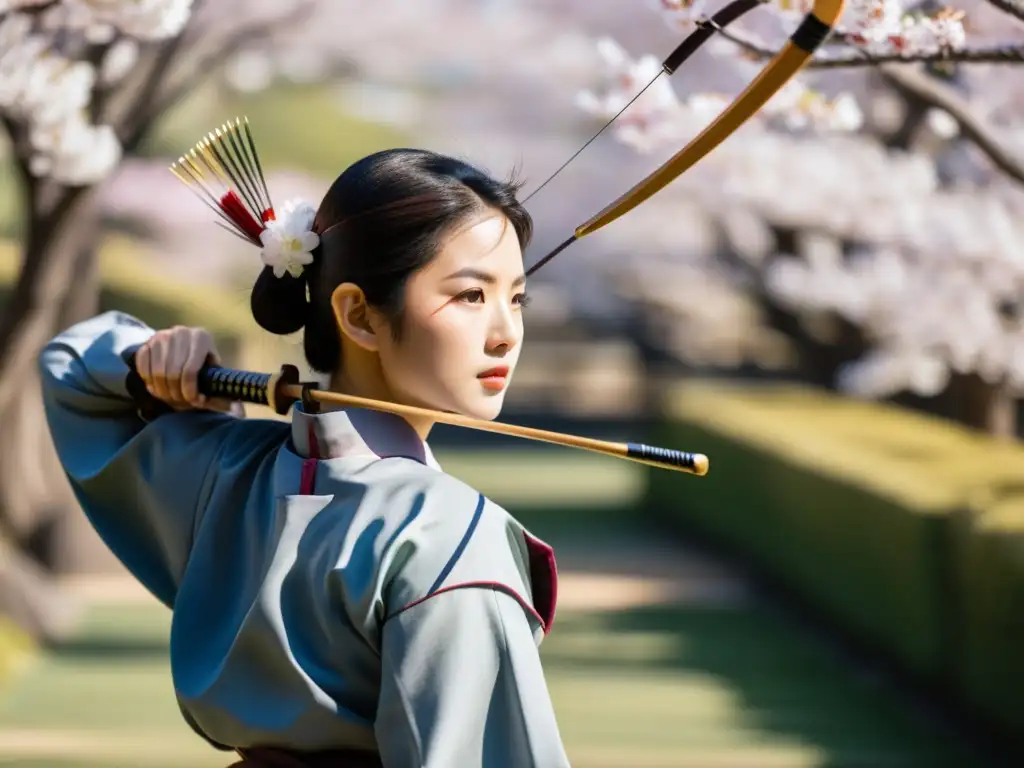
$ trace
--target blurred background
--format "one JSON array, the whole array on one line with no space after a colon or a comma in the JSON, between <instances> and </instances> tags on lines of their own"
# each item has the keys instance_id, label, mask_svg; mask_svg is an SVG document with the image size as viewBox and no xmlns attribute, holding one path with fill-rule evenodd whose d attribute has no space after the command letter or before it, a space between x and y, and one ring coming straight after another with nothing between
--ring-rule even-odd
<instances>
[{"instance_id":1,"label":"blurred background","mask_svg":"<svg viewBox=\"0 0 1024 768\"><path fill-rule=\"evenodd\" d=\"M445 469L496 499L557 548L561 575L558 620L541 649L570 757L582 768L945 766L1024 765L1024 420L1019 405L1024 383L1024 8L1018 0L963 0L954 8L889 0L848 0L839 28L808 68L722 146L649 202L563 253L532 280L526 347L502 420L608 439L642 441L710 455L711 474L700 479L580 452L441 427L431 441ZM661 61L699 21L725 4L680 0L419 0L415 3L356 0L0 0L0 681L0 764L56 768L224 766L230 761L193 736L177 710L167 662L168 613L131 581L88 527L54 459L40 405L34 358L54 333L103 309L123 309L157 328L179 323L208 326L231 365L269 371L301 359L300 338L272 339L248 315L248 292L261 264L256 251L217 228L214 215L167 171L168 164L229 118L248 115L274 200L303 197L315 204L347 164L377 149L406 145L449 152L503 177L515 167L531 192L657 74ZM772 0L709 42L670 79L664 75L529 205L537 222L528 264L685 145L743 88L810 10L805 0Z\"/></svg>"}]
</instances>

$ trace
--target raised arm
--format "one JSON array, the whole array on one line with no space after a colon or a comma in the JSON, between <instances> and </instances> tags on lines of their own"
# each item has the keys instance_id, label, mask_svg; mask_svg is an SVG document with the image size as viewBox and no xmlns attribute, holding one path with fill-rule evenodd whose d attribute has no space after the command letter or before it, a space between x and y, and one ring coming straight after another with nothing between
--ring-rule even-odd
<instances>
[{"instance_id":1,"label":"raised arm","mask_svg":"<svg viewBox=\"0 0 1024 768\"><path fill-rule=\"evenodd\" d=\"M222 413L195 411L171 413L147 424L139 416L126 388L129 356L154 337L155 331L131 316L118 312L108 312L73 326L47 344L39 358L46 415L57 453L70 483L89 520L114 554L164 603L171 606L191 545L196 516L209 493L211 474L220 451L239 420Z\"/></svg>"}]
</instances>

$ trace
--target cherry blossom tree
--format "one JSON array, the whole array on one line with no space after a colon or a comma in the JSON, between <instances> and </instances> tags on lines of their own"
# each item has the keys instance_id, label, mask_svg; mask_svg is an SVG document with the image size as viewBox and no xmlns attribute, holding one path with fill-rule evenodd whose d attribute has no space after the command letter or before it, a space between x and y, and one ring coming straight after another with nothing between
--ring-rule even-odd
<instances>
[{"instance_id":1,"label":"cherry blossom tree","mask_svg":"<svg viewBox=\"0 0 1024 768\"><path fill-rule=\"evenodd\" d=\"M42 344L60 328L96 311L98 298L95 249L99 228L97 193L125 156L135 152L160 117L231 56L289 32L311 10L313 0L293 0L270 3L204 3L200 0L0 0L0 123L5 133L21 199L22 263L0 315L0 419L4 424L5 449L0 460L0 535L4 550L0 572L0 612L7 611L38 636L58 634L65 614L47 583L47 569L60 564L69 552L52 550L52 531L81 516L61 475L43 420L34 362Z\"/></svg>"},{"instance_id":2,"label":"cherry blossom tree","mask_svg":"<svg viewBox=\"0 0 1024 768\"><path fill-rule=\"evenodd\" d=\"M1014 401L1024 394L1024 248L1024 142L1020 142L1020 87L1012 78L999 80L995 67L1024 63L1024 8L1013 0L974 3L971 12L924 4L912 7L899 0L851 0L825 48L746 126L678 183L664 205L698 205L713 218L722 243L698 253L676 254L657 267L630 269L631 292L668 314L676 354L698 365L784 364L795 354L805 379L861 397L898 398L997 434L1015 433ZM617 120L614 137L640 153L652 154L685 144L717 114L732 96L696 92L681 98L664 75ZM759 30L727 28L711 44L718 61L733 63L749 80L781 45L813 3L804 0L772 0L773 23ZM603 87L579 93L576 105L599 121L612 117L659 72L660 62L652 56L632 57L611 38L596 42L606 69ZM661 0L654 4L674 29L691 31L710 11L702 0ZM779 353L780 332L794 354ZM750 330L742 342L735 329L740 321Z\"/></svg>"}]
</instances>

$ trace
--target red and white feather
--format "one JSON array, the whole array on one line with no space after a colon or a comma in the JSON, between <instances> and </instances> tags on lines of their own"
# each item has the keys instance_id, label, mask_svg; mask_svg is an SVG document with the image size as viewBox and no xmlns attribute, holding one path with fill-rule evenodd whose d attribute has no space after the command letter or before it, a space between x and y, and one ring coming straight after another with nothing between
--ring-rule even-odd
<instances>
[{"instance_id":1,"label":"red and white feather","mask_svg":"<svg viewBox=\"0 0 1024 768\"><path fill-rule=\"evenodd\" d=\"M246 241L261 248L262 261L280 278L286 273L298 278L305 266L312 262L312 253L320 239L311 229L316 210L302 200L286 201L278 216L273 205L247 119L236 118L208 135L170 166L170 170L223 220L219 225Z\"/></svg>"},{"instance_id":2,"label":"red and white feather","mask_svg":"<svg viewBox=\"0 0 1024 768\"><path fill-rule=\"evenodd\" d=\"M170 170L222 218L232 232L255 245L260 245L260 235L268 222L275 219L275 213L247 119L234 119L208 135L170 166Z\"/></svg>"}]
</instances>

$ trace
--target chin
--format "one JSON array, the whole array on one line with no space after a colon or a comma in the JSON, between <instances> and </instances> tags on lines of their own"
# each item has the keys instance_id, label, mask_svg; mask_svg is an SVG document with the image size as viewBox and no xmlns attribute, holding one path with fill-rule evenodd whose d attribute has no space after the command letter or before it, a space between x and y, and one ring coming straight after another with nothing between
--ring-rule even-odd
<instances>
[{"instance_id":1,"label":"chin","mask_svg":"<svg viewBox=\"0 0 1024 768\"><path fill-rule=\"evenodd\" d=\"M497 397L479 398L474 398L470 401L464 402L459 410L464 415L489 421L495 419L499 416L503 406L504 396L495 396Z\"/></svg>"}]
</instances>

